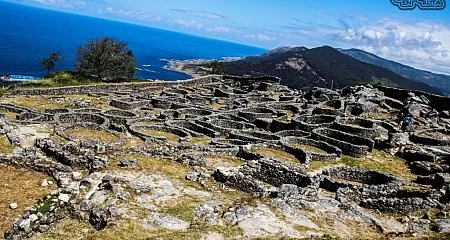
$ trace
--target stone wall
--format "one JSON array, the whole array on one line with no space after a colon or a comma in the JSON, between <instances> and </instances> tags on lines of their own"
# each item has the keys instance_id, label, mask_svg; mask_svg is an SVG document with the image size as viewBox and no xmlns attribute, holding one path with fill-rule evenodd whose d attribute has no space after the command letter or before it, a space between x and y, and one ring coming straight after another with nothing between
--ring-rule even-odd
<instances>
[{"instance_id":1,"label":"stone wall","mask_svg":"<svg viewBox=\"0 0 450 240\"><path fill-rule=\"evenodd\" d=\"M215 78L219 78L222 76L210 75L203 77L195 78L187 80L169 81L153 81L149 80L148 82L140 83L107 84L92 85L74 86L68 87L46 88L15 89L12 94L17 95L66 95L83 94L87 94L93 92L113 92L130 90L135 91L139 91L144 88L153 87L166 87L175 86L180 84L185 85L191 85L211 83Z\"/></svg>"},{"instance_id":2,"label":"stone wall","mask_svg":"<svg viewBox=\"0 0 450 240\"><path fill-rule=\"evenodd\" d=\"M418 96L422 95L426 97L426 98L430 100L430 104L429 105L433 108L441 111L444 110L450 110L450 97L427 93L425 92L413 90L408 90L390 87L380 86L376 86L376 89L377 88L385 94L385 96L398 100L402 101L407 98L408 98L408 93L411 92Z\"/></svg>"}]
</instances>

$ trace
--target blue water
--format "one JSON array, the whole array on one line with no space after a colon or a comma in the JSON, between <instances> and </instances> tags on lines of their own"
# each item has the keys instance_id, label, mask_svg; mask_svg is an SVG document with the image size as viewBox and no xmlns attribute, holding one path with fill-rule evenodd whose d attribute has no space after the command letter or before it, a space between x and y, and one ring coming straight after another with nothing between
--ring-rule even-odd
<instances>
[{"instance_id":1,"label":"blue water","mask_svg":"<svg viewBox=\"0 0 450 240\"><path fill-rule=\"evenodd\" d=\"M228 42L210 39L174 32L119 22L59 12L4 2L0 2L0 75L7 74L16 74L43 77L47 72L40 66L40 61L52 51L61 51L63 59L57 66L57 70L74 70L76 58L76 49L91 39L107 36L113 37L119 40L128 42L129 46L133 51L137 60L138 68L137 77L145 79L159 79L172 80L189 78L186 74L171 71L161 68L168 63L161 59L176 59L181 60L199 58L241 57L263 53L264 49Z\"/></svg>"}]
</instances>

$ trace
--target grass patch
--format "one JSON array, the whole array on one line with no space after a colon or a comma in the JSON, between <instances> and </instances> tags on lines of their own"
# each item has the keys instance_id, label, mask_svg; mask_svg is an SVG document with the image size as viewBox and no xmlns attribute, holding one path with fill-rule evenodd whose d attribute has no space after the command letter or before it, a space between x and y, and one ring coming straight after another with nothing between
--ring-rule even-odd
<instances>
[{"instance_id":1,"label":"grass patch","mask_svg":"<svg viewBox=\"0 0 450 240\"><path fill-rule=\"evenodd\" d=\"M211 142L211 137L206 136L203 136L199 137L193 137L190 142L192 143L190 144L199 145L209 145Z\"/></svg>"},{"instance_id":2,"label":"grass patch","mask_svg":"<svg viewBox=\"0 0 450 240\"><path fill-rule=\"evenodd\" d=\"M11 153L13 152L14 148L15 147L11 145L7 137L8 136L1 136L0 139L0 153L4 154Z\"/></svg>"},{"instance_id":3,"label":"grass patch","mask_svg":"<svg viewBox=\"0 0 450 240\"><path fill-rule=\"evenodd\" d=\"M4 116L6 119L15 120L16 120L17 113L12 112L8 111L6 111L5 113L4 111Z\"/></svg>"},{"instance_id":4,"label":"grass patch","mask_svg":"<svg viewBox=\"0 0 450 240\"><path fill-rule=\"evenodd\" d=\"M143 132L143 133L151 136L158 137L165 137L168 141L177 142L178 142L180 138L181 137L175 134L163 131L149 129L145 129L141 131Z\"/></svg>"},{"instance_id":5,"label":"grass patch","mask_svg":"<svg viewBox=\"0 0 450 240\"><path fill-rule=\"evenodd\" d=\"M361 158L357 158L344 155L337 161L333 162L325 162L313 161L310 166L310 170L318 170L324 167L331 166L342 165L380 171L402 177L407 180L416 180L416 175L412 174L409 169L404 159L394 156L386 152L374 149L370 154L365 157Z\"/></svg>"},{"instance_id":6,"label":"grass patch","mask_svg":"<svg viewBox=\"0 0 450 240\"><path fill-rule=\"evenodd\" d=\"M48 109L69 108L73 106L73 102L58 102L54 99L48 97L40 96L15 96L5 100L5 102L16 105L21 107L28 108L36 109L42 112L46 109Z\"/></svg>"},{"instance_id":7,"label":"grass patch","mask_svg":"<svg viewBox=\"0 0 450 240\"><path fill-rule=\"evenodd\" d=\"M173 216L185 221L188 222L192 221L195 216L195 213L196 205L200 203L201 201L188 197L184 197L181 199L179 199L175 202L170 203L165 207L161 209L160 213L167 214L171 216Z\"/></svg>"},{"instance_id":8,"label":"grass patch","mask_svg":"<svg viewBox=\"0 0 450 240\"><path fill-rule=\"evenodd\" d=\"M12 222L16 217L24 212L25 208L37 203L38 200L49 194L51 189L48 187L40 187L41 183L47 176L43 174L20 168L15 168L8 166L0 165L0 237L11 226ZM14 210L9 209L9 204L14 202L18 204L18 208Z\"/></svg>"},{"instance_id":9,"label":"grass patch","mask_svg":"<svg viewBox=\"0 0 450 240\"><path fill-rule=\"evenodd\" d=\"M137 137L136 137L132 136L134 137L127 138L126 142L118 147L123 148L127 148L136 147L140 146L144 144L144 141Z\"/></svg>"},{"instance_id":10,"label":"grass patch","mask_svg":"<svg viewBox=\"0 0 450 240\"><path fill-rule=\"evenodd\" d=\"M290 146L297 148L307 151L319 154L326 154L327 152L319 148L313 146L301 144L293 144Z\"/></svg>"},{"instance_id":11,"label":"grass patch","mask_svg":"<svg viewBox=\"0 0 450 240\"><path fill-rule=\"evenodd\" d=\"M135 154L129 155L123 155L115 157L109 165L109 168L113 168L117 169L117 166L120 160L125 159L135 159L138 161L138 165L140 169L150 173L160 173L170 177L178 179L183 181L189 170L188 166L178 163L170 159L154 157L148 157L143 155Z\"/></svg>"},{"instance_id":12,"label":"grass patch","mask_svg":"<svg viewBox=\"0 0 450 240\"><path fill-rule=\"evenodd\" d=\"M113 134L106 131L100 130L83 129L79 128L73 128L67 130L66 133L78 139L85 140L90 140L99 141L103 143L107 143L108 144L113 143L119 140L119 138Z\"/></svg>"},{"instance_id":13,"label":"grass patch","mask_svg":"<svg viewBox=\"0 0 450 240\"><path fill-rule=\"evenodd\" d=\"M41 80L33 81L29 81L21 83L15 86L17 88L40 88L59 87L70 86L87 85L105 83L110 83L133 82L142 82L138 79L120 79L112 81L105 82L93 77L88 76L78 73L70 71L63 71L59 72L53 73L45 77Z\"/></svg>"},{"instance_id":14,"label":"grass patch","mask_svg":"<svg viewBox=\"0 0 450 240\"><path fill-rule=\"evenodd\" d=\"M206 166L210 168L225 167L236 167L240 166L245 162L240 159L232 156L220 154L215 154L217 155L207 155L203 156L203 160L205 161Z\"/></svg>"},{"instance_id":15,"label":"grass patch","mask_svg":"<svg viewBox=\"0 0 450 240\"><path fill-rule=\"evenodd\" d=\"M396 119L397 117L397 113L395 112L376 112L374 113L370 113L366 115L367 117L368 118L376 120L381 120Z\"/></svg>"},{"instance_id":16,"label":"grass patch","mask_svg":"<svg viewBox=\"0 0 450 240\"><path fill-rule=\"evenodd\" d=\"M293 155L281 150L272 148L253 148L252 147L251 152L260 154L266 157L285 161L290 163L297 164L301 164L299 160Z\"/></svg>"},{"instance_id":17,"label":"grass patch","mask_svg":"<svg viewBox=\"0 0 450 240\"><path fill-rule=\"evenodd\" d=\"M236 239L244 233L237 226L212 226L205 224L193 224L187 231L183 232L161 229L155 231L144 229L137 221L133 221L119 222L100 231L96 231L86 223L76 220L68 219L64 219L45 233L39 236L32 238L32 240L76 239L93 240L101 240L105 239L112 240L120 240L124 239L143 240L157 239L172 240L196 240L201 239L201 237L211 232L216 232L221 234L227 238L225 239Z\"/></svg>"}]
</instances>

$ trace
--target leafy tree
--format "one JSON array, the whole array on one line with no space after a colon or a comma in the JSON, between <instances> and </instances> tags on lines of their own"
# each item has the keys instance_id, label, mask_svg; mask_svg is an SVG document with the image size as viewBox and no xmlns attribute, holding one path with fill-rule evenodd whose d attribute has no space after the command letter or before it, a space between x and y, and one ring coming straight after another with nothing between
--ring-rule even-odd
<instances>
[{"instance_id":1,"label":"leafy tree","mask_svg":"<svg viewBox=\"0 0 450 240\"><path fill-rule=\"evenodd\" d=\"M54 69L56 65L56 63L60 61L61 57L61 54L58 50L57 52L53 52L48 55L48 57L44 58L41 62L42 66L47 70L47 76L50 72L50 71Z\"/></svg>"},{"instance_id":2,"label":"leafy tree","mask_svg":"<svg viewBox=\"0 0 450 240\"><path fill-rule=\"evenodd\" d=\"M86 75L95 76L101 80L106 80L110 81L116 79L124 77L132 77L136 71L136 61L132 50L128 49L128 44L109 37L103 37L105 38L95 39L90 41L85 45L78 48L77 71Z\"/></svg>"},{"instance_id":3,"label":"leafy tree","mask_svg":"<svg viewBox=\"0 0 450 240\"><path fill-rule=\"evenodd\" d=\"M214 61L210 63L211 72L214 74L223 74L225 69L225 64L222 62L218 61Z\"/></svg>"}]
</instances>

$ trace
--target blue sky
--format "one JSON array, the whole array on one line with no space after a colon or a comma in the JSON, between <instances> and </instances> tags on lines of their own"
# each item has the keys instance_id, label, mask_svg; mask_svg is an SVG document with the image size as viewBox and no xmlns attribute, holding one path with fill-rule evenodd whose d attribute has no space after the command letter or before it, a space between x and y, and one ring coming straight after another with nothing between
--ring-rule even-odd
<instances>
[{"instance_id":1,"label":"blue sky","mask_svg":"<svg viewBox=\"0 0 450 240\"><path fill-rule=\"evenodd\" d=\"M133 23L247 44L269 49L287 45L313 47L325 45L344 48L359 48L393 60L423 69L450 74L450 7L439 11L426 11L417 9L412 11L403 11L392 5L390 0L348 0L344 1L332 0L316 0L312 1L298 0L128 0L124 1L114 0L7 0L34 6Z\"/></svg>"}]
</instances>

